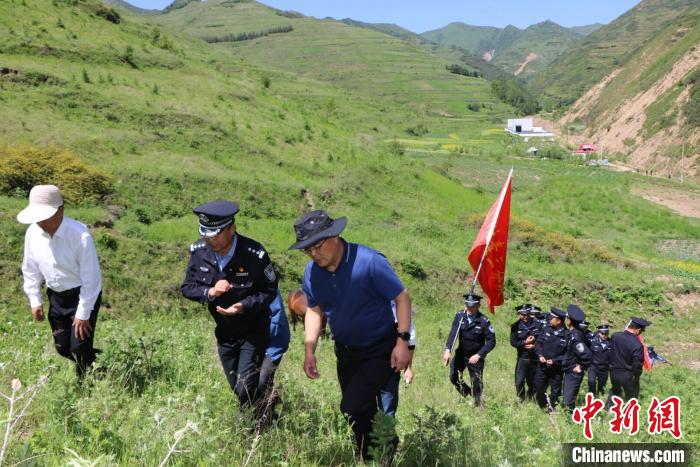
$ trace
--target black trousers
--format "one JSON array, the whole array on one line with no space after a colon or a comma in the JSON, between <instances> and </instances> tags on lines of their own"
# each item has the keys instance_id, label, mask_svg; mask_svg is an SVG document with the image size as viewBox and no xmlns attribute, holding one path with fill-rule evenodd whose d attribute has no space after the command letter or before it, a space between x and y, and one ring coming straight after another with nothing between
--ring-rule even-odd
<instances>
[{"instance_id":1,"label":"black trousers","mask_svg":"<svg viewBox=\"0 0 700 467\"><path fill-rule=\"evenodd\" d=\"M627 370L621 370L613 369L610 371L611 387L606 405L606 410L613 406L612 396L617 396L626 401L632 398L638 398L640 389L639 380L639 375Z\"/></svg>"},{"instance_id":2,"label":"black trousers","mask_svg":"<svg viewBox=\"0 0 700 467\"><path fill-rule=\"evenodd\" d=\"M563 401L565 406L571 410L575 409L576 402L580 387L582 383L584 375L583 371L580 373L576 373L571 370L567 370L564 374L563 387Z\"/></svg>"},{"instance_id":3,"label":"black trousers","mask_svg":"<svg viewBox=\"0 0 700 467\"><path fill-rule=\"evenodd\" d=\"M516 362L515 373L515 386L517 396L522 403L526 399L533 400L536 392L534 383L538 362L534 360L526 358L518 358ZM524 389L527 384L527 391Z\"/></svg>"},{"instance_id":4,"label":"black trousers","mask_svg":"<svg viewBox=\"0 0 700 467\"><path fill-rule=\"evenodd\" d=\"M76 373L81 380L95 359L96 354L93 344L97 318L101 302L101 292L98 296L90 315L89 320L93 330L87 338L81 339L76 335L73 326L73 322L79 301L80 287L60 292L56 292L50 289L47 290L49 305L48 319L52 332L55 348L60 355L76 362Z\"/></svg>"},{"instance_id":5,"label":"black trousers","mask_svg":"<svg viewBox=\"0 0 700 467\"><path fill-rule=\"evenodd\" d=\"M255 404L263 394L259 389L259 375L267 344L267 333L260 332L252 334L242 338L217 343L217 349L221 363L230 386L235 393L239 400L241 407Z\"/></svg>"},{"instance_id":6,"label":"black trousers","mask_svg":"<svg viewBox=\"0 0 700 467\"><path fill-rule=\"evenodd\" d=\"M376 396L394 371L391 367L391 354L396 341L396 336L389 336L379 342L366 347L349 347L336 343L335 350L337 361L337 373L342 395L340 406L341 411L350 423L354 434L356 445L363 459L368 459L368 451L370 447L370 434L372 430L372 420L378 410Z\"/></svg>"},{"instance_id":7,"label":"black trousers","mask_svg":"<svg viewBox=\"0 0 700 467\"><path fill-rule=\"evenodd\" d=\"M481 397L483 390L483 373L485 361L482 358L474 365L468 363L468 358L472 356L466 357L458 348L451 363L450 372L450 381L461 395L465 397L469 395L473 395L475 405L479 406L481 403ZM465 368L469 372L471 387L463 380L463 375Z\"/></svg>"},{"instance_id":8,"label":"black trousers","mask_svg":"<svg viewBox=\"0 0 700 467\"><path fill-rule=\"evenodd\" d=\"M258 380L258 394L260 394L263 413L267 416L267 421L271 420L270 416L274 413L275 408L279 398L277 393L274 389L274 376L278 367L282 359L281 357L274 361L266 354L261 365Z\"/></svg>"},{"instance_id":9,"label":"black trousers","mask_svg":"<svg viewBox=\"0 0 700 467\"><path fill-rule=\"evenodd\" d=\"M596 396L600 395L604 393L604 389L608 379L609 369L596 367L595 365L591 365L588 370L588 391Z\"/></svg>"},{"instance_id":10,"label":"black trousers","mask_svg":"<svg viewBox=\"0 0 700 467\"><path fill-rule=\"evenodd\" d=\"M554 408L557 404L561 391L563 372L561 366L555 365L550 366L545 364L539 363L537 369L535 378L536 396L538 405L542 408ZM552 389L548 400L546 392L549 386Z\"/></svg>"}]
</instances>

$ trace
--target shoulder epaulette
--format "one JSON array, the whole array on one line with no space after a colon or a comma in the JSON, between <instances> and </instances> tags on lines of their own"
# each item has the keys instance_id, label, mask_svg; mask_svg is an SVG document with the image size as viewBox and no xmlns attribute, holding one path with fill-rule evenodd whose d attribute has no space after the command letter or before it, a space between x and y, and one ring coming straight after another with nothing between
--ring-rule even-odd
<instances>
[{"instance_id":1,"label":"shoulder epaulette","mask_svg":"<svg viewBox=\"0 0 700 467\"><path fill-rule=\"evenodd\" d=\"M195 242L191 244L190 244L189 248L190 252L194 252L203 248L207 245L206 244L205 240L199 240Z\"/></svg>"},{"instance_id":2,"label":"shoulder epaulette","mask_svg":"<svg viewBox=\"0 0 700 467\"><path fill-rule=\"evenodd\" d=\"M247 247L247 251L254 256L256 256L260 261L265 255L265 251L261 246L259 249L252 247Z\"/></svg>"}]
</instances>

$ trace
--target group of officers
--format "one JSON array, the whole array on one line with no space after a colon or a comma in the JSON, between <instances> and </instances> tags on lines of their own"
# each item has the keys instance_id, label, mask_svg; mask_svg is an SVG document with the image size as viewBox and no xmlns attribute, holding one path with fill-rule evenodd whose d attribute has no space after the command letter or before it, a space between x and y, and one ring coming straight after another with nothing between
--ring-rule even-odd
<instances>
[{"instance_id":1,"label":"group of officers","mask_svg":"<svg viewBox=\"0 0 700 467\"><path fill-rule=\"evenodd\" d=\"M586 370L588 374L588 391L597 397L604 394L609 375L611 380L609 395L626 399L637 398L639 394L639 380L645 361L645 348L640 335L651 323L642 318L632 317L624 330L609 337L610 327L606 324L600 324L595 332L589 332L585 314L579 306L570 303L565 311L553 306L548 314L535 305L524 304L516 307L519 319L510 326L510 345L516 349L515 382L516 393L520 402L534 399L540 407L551 412L555 410L563 388L563 404L569 410L574 410ZM481 297L472 293L464 295L465 309L456 314L446 343L443 361L448 365L455 342L459 344L451 363L450 380L462 396L473 396L475 405L481 405L485 356L496 346L495 332L487 317L479 312ZM464 380L465 369L470 374L471 388ZM610 396L606 405L611 406Z\"/></svg>"},{"instance_id":2,"label":"group of officers","mask_svg":"<svg viewBox=\"0 0 700 467\"><path fill-rule=\"evenodd\" d=\"M379 409L392 416L398 403L399 376L404 370L410 381L415 335L408 292L384 255L366 246L346 241L340 235L348 223L345 217L332 219L325 210L304 213L294 224L295 241L288 249L303 251L309 259L304 272L302 288L306 299L304 372L311 380L319 377L315 352L322 329L327 321L334 341L337 374L342 394L340 408L353 429L358 454L365 459L370 458L371 434L375 414ZM190 246L190 257L181 288L183 297L204 304L214 320L218 354L227 379L242 407L251 407L258 418L269 414L272 379L289 342L289 331L275 270L265 248L258 242L237 232L235 217L240 209L237 203L217 199L194 208L200 239ZM95 246L88 229L83 224L64 216L62 196L55 185L37 185L30 192L28 206L16 216L19 222L29 225L25 237L23 265L24 287L35 321L44 320L41 285L46 283L49 302L48 316L57 353L76 362L79 382L97 356L93 343L102 290L101 274ZM535 396L541 407L554 409L564 379L564 404L573 409L585 369L589 370L589 384L595 394L602 392L610 368L613 394L634 397L638 394L641 344L636 337L649 323L634 317L621 337L618 332L608 341L608 327L600 326L595 336L584 333L585 315L576 305L570 305L566 312L555 308L545 317L536 306L524 305L517 308L520 318L511 328L511 343L517 350L516 387L519 400ZM443 357L444 364L451 364L450 379L462 396L473 396L476 404L481 405L485 359L496 343L493 327L479 309L481 297L471 293L464 296L465 308L456 314ZM461 377L466 369L470 373L471 387ZM569 329L564 328L564 318L569 320Z\"/></svg>"}]
</instances>

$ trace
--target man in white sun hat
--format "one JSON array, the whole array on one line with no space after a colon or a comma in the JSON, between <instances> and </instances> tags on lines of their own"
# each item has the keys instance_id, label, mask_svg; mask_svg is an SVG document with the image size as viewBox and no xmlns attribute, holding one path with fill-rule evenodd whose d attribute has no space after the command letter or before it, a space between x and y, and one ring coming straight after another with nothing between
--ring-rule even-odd
<instances>
[{"instance_id":1,"label":"man in white sun hat","mask_svg":"<svg viewBox=\"0 0 700 467\"><path fill-rule=\"evenodd\" d=\"M42 301L42 282L46 282L49 305L48 318L51 327L56 350L62 356L76 362L76 370L79 380L83 378L86 371L95 360L95 350L93 346L94 331L101 302L102 278L94 242L86 226L64 215L63 201L59 189L53 185L36 185L29 193L29 205L17 215L17 220L24 224L30 224L26 231L22 270L24 278L24 290L29 300L33 318L37 321L44 321L44 309Z\"/></svg>"}]
</instances>

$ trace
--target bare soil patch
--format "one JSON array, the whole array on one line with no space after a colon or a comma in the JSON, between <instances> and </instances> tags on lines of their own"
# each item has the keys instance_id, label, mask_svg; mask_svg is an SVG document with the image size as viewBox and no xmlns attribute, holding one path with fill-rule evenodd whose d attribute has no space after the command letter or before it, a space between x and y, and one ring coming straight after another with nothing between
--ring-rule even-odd
<instances>
[{"instance_id":1,"label":"bare soil patch","mask_svg":"<svg viewBox=\"0 0 700 467\"><path fill-rule=\"evenodd\" d=\"M681 190L668 187L652 186L634 187L632 193L652 202L669 208L681 215L688 217L700 218L700 192L693 190Z\"/></svg>"}]
</instances>

